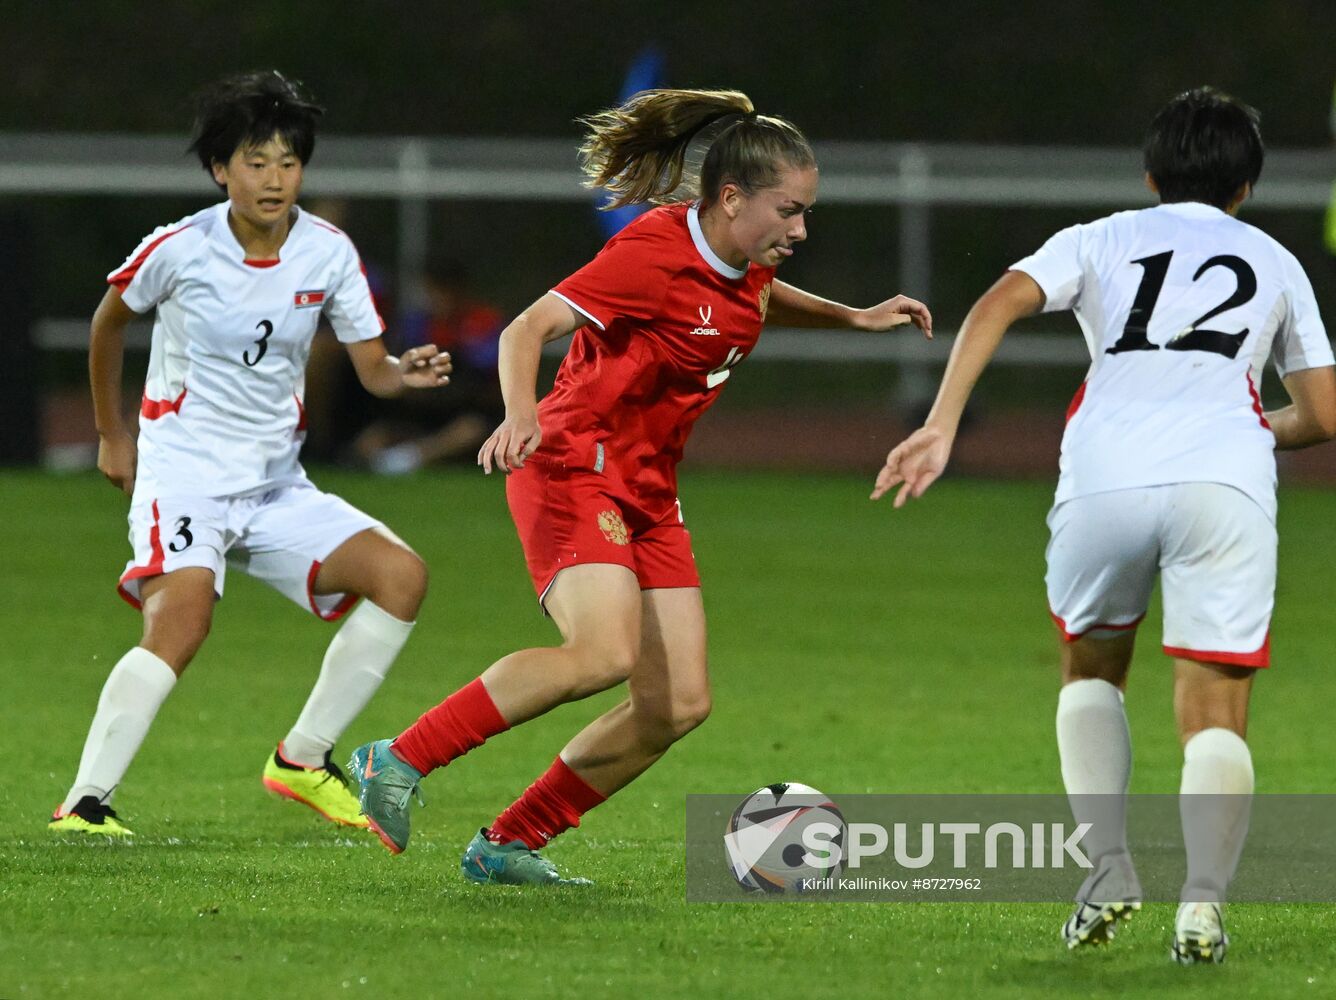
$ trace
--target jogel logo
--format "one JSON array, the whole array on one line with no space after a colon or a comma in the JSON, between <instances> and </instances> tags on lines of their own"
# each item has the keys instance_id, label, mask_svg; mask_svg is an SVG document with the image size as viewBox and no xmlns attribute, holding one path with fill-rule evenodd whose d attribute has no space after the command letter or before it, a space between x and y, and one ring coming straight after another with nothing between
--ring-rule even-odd
<instances>
[{"instance_id":1,"label":"jogel logo","mask_svg":"<svg viewBox=\"0 0 1336 1000\"><path fill-rule=\"evenodd\" d=\"M629 544L629 532L621 516L616 511L608 510L599 513L597 517L599 527L604 536L612 543L623 546Z\"/></svg>"},{"instance_id":2,"label":"jogel logo","mask_svg":"<svg viewBox=\"0 0 1336 1000\"><path fill-rule=\"evenodd\" d=\"M771 293L771 283L767 283L759 292L758 301L758 308L761 320L764 322L767 314Z\"/></svg>"},{"instance_id":3,"label":"jogel logo","mask_svg":"<svg viewBox=\"0 0 1336 1000\"><path fill-rule=\"evenodd\" d=\"M708 305L703 305L697 308L701 321L701 325L691 331L692 335L703 336L720 336L720 331L716 328L710 325L712 314L712 307Z\"/></svg>"}]
</instances>

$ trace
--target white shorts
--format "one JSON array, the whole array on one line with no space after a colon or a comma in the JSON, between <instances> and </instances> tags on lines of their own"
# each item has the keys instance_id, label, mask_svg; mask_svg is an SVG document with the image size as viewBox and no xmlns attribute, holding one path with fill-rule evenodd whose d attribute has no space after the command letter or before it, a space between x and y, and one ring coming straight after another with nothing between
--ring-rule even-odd
<instances>
[{"instance_id":1,"label":"white shorts","mask_svg":"<svg viewBox=\"0 0 1336 1000\"><path fill-rule=\"evenodd\" d=\"M227 564L264 582L328 622L341 617L356 602L357 595L339 594L316 595L312 590L322 562L349 537L381 523L334 495L321 492L308 482L251 496L227 498L167 497L138 499L130 508L129 525L134 557L120 578L118 589L123 599L140 609L140 585L143 580L191 566L213 570L216 596L222 598Z\"/></svg>"},{"instance_id":2,"label":"white shorts","mask_svg":"<svg viewBox=\"0 0 1336 1000\"><path fill-rule=\"evenodd\" d=\"M1269 666L1269 627L1274 601L1277 543L1275 524L1256 502L1234 487L1212 483L1183 483L1086 495L1062 502L1050 511L1046 582L1051 615L1068 643L1087 635L1103 639L1136 627L1145 615L1157 571L1161 575L1164 616L1163 647L1167 655L1200 661L1254 667Z\"/></svg>"}]
</instances>

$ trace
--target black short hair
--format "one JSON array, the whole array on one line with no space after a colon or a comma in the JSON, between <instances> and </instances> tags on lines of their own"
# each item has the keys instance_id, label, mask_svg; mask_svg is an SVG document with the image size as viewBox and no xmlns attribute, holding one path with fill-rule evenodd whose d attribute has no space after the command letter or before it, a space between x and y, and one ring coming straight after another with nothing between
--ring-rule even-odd
<instances>
[{"instance_id":1,"label":"black short hair","mask_svg":"<svg viewBox=\"0 0 1336 1000\"><path fill-rule=\"evenodd\" d=\"M305 165L310 159L315 145L315 122L324 110L313 102L300 83L286 78L275 69L228 76L203 89L196 98L196 114L189 151L197 155L204 169L210 171L214 162L227 162L238 149L261 145L277 134Z\"/></svg>"},{"instance_id":2,"label":"black short hair","mask_svg":"<svg viewBox=\"0 0 1336 1000\"><path fill-rule=\"evenodd\" d=\"M1177 95L1156 114L1150 126L1144 148L1144 167L1157 187L1162 203L1199 201L1225 209L1244 184L1256 185L1265 158L1257 110L1210 86L1196 88Z\"/></svg>"}]
</instances>

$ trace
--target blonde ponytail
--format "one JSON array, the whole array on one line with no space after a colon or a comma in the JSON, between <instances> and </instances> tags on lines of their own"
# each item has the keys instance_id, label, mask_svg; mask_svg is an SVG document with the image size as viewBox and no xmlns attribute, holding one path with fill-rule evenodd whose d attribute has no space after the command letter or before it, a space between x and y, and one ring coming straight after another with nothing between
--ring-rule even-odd
<instances>
[{"instance_id":1,"label":"blonde ponytail","mask_svg":"<svg viewBox=\"0 0 1336 1000\"><path fill-rule=\"evenodd\" d=\"M640 92L622 105L577 120L589 131L579 151L587 187L605 189L611 196L605 208L642 203L662 203L694 195L694 178L686 177L688 190L681 192L689 147L709 126L731 116L738 121L755 114L751 100L742 92L727 90L656 89Z\"/></svg>"}]
</instances>

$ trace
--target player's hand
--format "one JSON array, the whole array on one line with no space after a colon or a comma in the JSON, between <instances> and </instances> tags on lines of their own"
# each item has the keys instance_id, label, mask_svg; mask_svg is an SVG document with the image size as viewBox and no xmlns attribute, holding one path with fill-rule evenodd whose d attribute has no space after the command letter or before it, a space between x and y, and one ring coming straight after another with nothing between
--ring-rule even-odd
<instances>
[{"instance_id":1,"label":"player's hand","mask_svg":"<svg viewBox=\"0 0 1336 1000\"><path fill-rule=\"evenodd\" d=\"M925 339L932 339L932 318L928 307L923 303L903 295L898 295L875 306L857 311L855 318L855 326L859 329L877 332L888 330L909 323L919 328L923 332Z\"/></svg>"},{"instance_id":2,"label":"player's hand","mask_svg":"<svg viewBox=\"0 0 1336 1000\"><path fill-rule=\"evenodd\" d=\"M448 376L452 370L451 356L446 352L442 352L433 344L426 344L405 351L399 360L399 367L402 380L405 385L412 388L434 388L447 385L450 381Z\"/></svg>"},{"instance_id":3,"label":"player's hand","mask_svg":"<svg viewBox=\"0 0 1336 1000\"><path fill-rule=\"evenodd\" d=\"M128 496L133 494L137 463L137 450L135 442L126 429L100 436L98 450L97 467L108 480Z\"/></svg>"},{"instance_id":4,"label":"player's hand","mask_svg":"<svg viewBox=\"0 0 1336 1000\"><path fill-rule=\"evenodd\" d=\"M877 477L871 499L876 500L899 484L901 488L894 500L894 508L900 508L911 498L919 498L944 471L950 456L953 439L940 429L933 427L922 427L889 452L885 465Z\"/></svg>"},{"instance_id":5,"label":"player's hand","mask_svg":"<svg viewBox=\"0 0 1336 1000\"><path fill-rule=\"evenodd\" d=\"M479 451L477 461L483 468L485 474L491 474L494 465L507 473L524 466L524 460L534 453L540 445L542 436L536 412L532 412L516 417L508 416L484 443Z\"/></svg>"}]
</instances>

